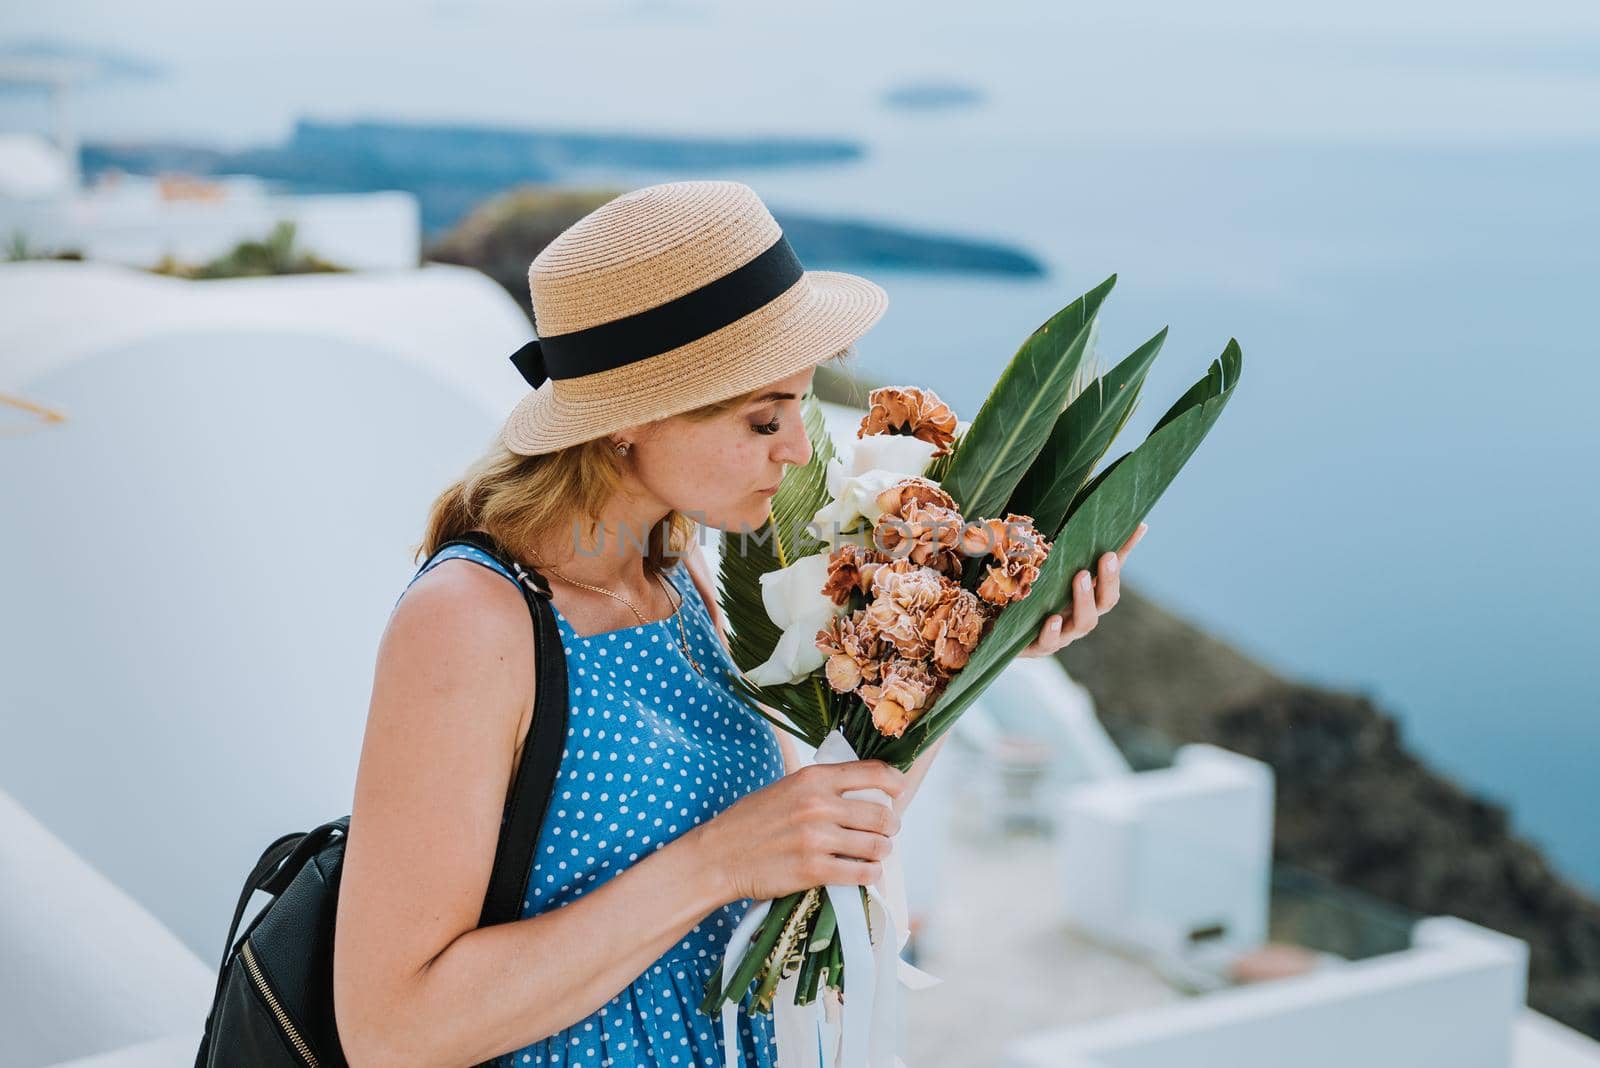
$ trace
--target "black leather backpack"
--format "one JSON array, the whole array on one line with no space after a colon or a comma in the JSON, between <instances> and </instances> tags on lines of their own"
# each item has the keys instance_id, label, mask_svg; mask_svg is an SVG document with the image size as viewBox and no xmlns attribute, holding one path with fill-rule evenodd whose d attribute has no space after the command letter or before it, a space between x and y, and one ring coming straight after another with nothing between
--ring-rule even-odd
<instances>
[{"instance_id":1,"label":"black leather backpack","mask_svg":"<svg viewBox=\"0 0 1600 1068\"><path fill-rule=\"evenodd\" d=\"M347 1064L336 1030L333 1000L333 944L339 881L350 819L347 815L306 832L286 834L268 846L245 883L230 925L213 1001L195 1063L196 1068L288 1068L341 1068ZM470 544L487 551L518 578L534 622L537 688L533 718L504 814L479 926L516 921L532 869L537 837L554 787L568 719L566 662L546 578L509 558L488 536L474 530L443 545ZM235 934L251 895L258 889L272 896L236 943Z\"/></svg>"}]
</instances>

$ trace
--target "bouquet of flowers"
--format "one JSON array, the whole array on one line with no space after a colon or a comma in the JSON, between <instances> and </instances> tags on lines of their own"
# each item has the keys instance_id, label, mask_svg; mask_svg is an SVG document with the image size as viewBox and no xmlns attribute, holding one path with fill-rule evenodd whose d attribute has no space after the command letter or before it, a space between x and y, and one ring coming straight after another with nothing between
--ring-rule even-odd
<instances>
[{"instance_id":1,"label":"bouquet of flowers","mask_svg":"<svg viewBox=\"0 0 1600 1068\"><path fill-rule=\"evenodd\" d=\"M741 688L754 710L817 749L818 762L877 758L905 771L1032 640L1044 618L1066 601L1070 577L1131 535L1214 424L1237 382L1243 356L1234 340L1136 448L1091 475L1136 406L1144 379L1165 339L1165 328L1103 375L1085 374L1100 306L1116 281L1113 276L1051 317L1026 339L963 434L954 412L929 389L897 385L874 390L848 461L837 455L813 394L803 400L813 459L785 476L766 524L753 534L723 534L720 593ZM780 982L793 989L793 1004L810 1005L829 990L842 1003L847 962L867 1005L893 992L894 975L921 975L895 959L905 926L875 887L816 887L752 908L730 942L728 957L708 982L701 1010L730 1024L730 1013L752 981L758 981L750 1012L772 1012ZM846 1063L860 1063L865 1041L881 1052L878 1036L846 1026Z\"/></svg>"}]
</instances>

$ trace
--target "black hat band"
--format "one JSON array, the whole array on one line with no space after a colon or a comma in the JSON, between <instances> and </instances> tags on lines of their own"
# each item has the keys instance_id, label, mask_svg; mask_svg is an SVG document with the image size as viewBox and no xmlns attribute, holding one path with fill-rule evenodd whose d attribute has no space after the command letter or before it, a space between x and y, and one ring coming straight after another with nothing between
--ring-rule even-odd
<instances>
[{"instance_id":1,"label":"black hat band","mask_svg":"<svg viewBox=\"0 0 1600 1068\"><path fill-rule=\"evenodd\" d=\"M782 233L774 243L759 255L733 271L671 301L639 313L574 332L540 338L526 344L509 358L530 385L537 389L545 380L574 378L609 370L675 349L733 323L782 295L801 278L805 270Z\"/></svg>"}]
</instances>

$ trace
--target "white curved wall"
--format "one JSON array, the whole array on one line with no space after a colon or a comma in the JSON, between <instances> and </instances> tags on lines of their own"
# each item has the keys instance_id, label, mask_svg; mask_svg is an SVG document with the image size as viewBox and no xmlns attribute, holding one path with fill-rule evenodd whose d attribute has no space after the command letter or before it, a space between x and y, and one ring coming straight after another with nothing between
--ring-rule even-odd
<instances>
[{"instance_id":1,"label":"white curved wall","mask_svg":"<svg viewBox=\"0 0 1600 1068\"><path fill-rule=\"evenodd\" d=\"M170 1053L175 1041L187 1059L169 1058L164 1064L192 1062L214 987L214 972L180 944L162 924L48 832L4 791L0 791L0 974L0 1064L26 1068L143 1044L164 1037Z\"/></svg>"},{"instance_id":2,"label":"white curved wall","mask_svg":"<svg viewBox=\"0 0 1600 1068\"><path fill-rule=\"evenodd\" d=\"M0 599L0 784L54 833L154 914L214 969L242 880L270 840L348 812L377 643L394 602L415 569L411 554L433 496L494 438L501 413L490 410L488 380L514 380L497 402L507 410L526 388L506 358L530 333L510 299L494 288L499 318L486 329L483 305L398 277L399 296L435 304L413 312L411 333L399 308L381 328L361 320L395 296L344 303L354 321L340 330L326 324L340 302L317 300L303 316L287 301L275 307L276 325L229 326L175 304L123 340L75 345L79 334L104 329L93 304L97 286L16 287L0 269L0 305L19 308L17 287L54 310L55 359L32 355L36 374L10 377L33 400L66 413L67 422L0 441L0 476L5 512L0 538L7 578ZM43 346L50 317L32 309L33 326ZM206 301L208 283L174 283ZM381 280L366 280L370 297L383 297Z\"/></svg>"}]
</instances>

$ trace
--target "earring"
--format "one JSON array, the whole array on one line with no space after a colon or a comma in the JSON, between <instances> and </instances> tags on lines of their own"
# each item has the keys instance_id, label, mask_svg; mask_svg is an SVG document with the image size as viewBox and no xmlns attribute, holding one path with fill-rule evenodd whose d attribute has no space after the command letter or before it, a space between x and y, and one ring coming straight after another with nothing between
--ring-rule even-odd
<instances>
[{"instance_id":1,"label":"earring","mask_svg":"<svg viewBox=\"0 0 1600 1068\"><path fill-rule=\"evenodd\" d=\"M631 443L625 442L618 442L615 447L618 454L621 455L626 456L631 447Z\"/></svg>"}]
</instances>

